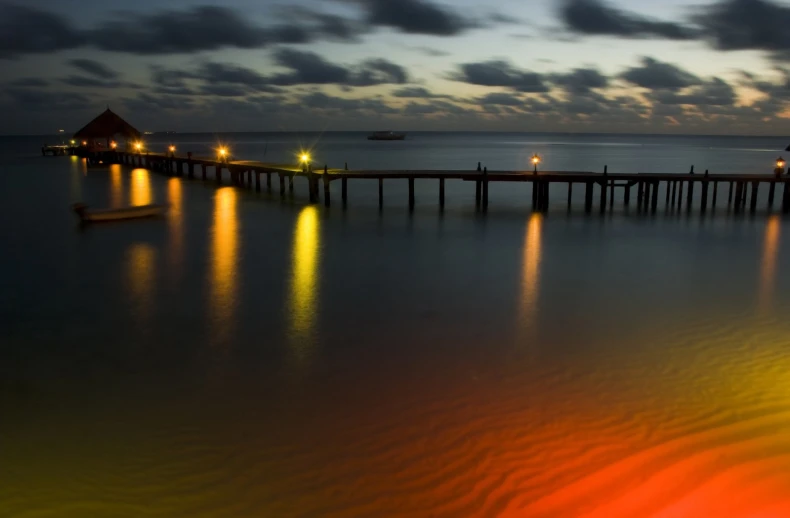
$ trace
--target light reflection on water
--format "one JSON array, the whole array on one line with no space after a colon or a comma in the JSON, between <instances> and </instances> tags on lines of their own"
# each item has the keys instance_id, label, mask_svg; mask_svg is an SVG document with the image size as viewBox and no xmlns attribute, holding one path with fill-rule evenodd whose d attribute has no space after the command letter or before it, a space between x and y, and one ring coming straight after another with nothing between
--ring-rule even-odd
<instances>
[{"instance_id":1,"label":"light reflection on water","mask_svg":"<svg viewBox=\"0 0 790 518\"><path fill-rule=\"evenodd\" d=\"M543 216L539 214L534 214L530 217L527 227L524 241L523 256L523 266L521 283L522 289L519 329L534 334L534 327L537 321L539 288L542 245L542 236Z\"/></svg>"},{"instance_id":2,"label":"light reflection on water","mask_svg":"<svg viewBox=\"0 0 790 518\"><path fill-rule=\"evenodd\" d=\"M109 171L110 179L109 183L110 189L110 208L119 208L123 206L123 181L122 166L118 164L112 164Z\"/></svg>"},{"instance_id":3,"label":"light reflection on water","mask_svg":"<svg viewBox=\"0 0 790 518\"><path fill-rule=\"evenodd\" d=\"M167 184L167 197L169 205L168 216L168 224L170 232L169 247L170 251L171 275L180 277L181 268L183 260L183 250L184 242L182 184L182 180L178 178L170 178Z\"/></svg>"},{"instance_id":4,"label":"light reflection on water","mask_svg":"<svg viewBox=\"0 0 790 518\"><path fill-rule=\"evenodd\" d=\"M298 360L305 360L310 353L310 343L314 337L317 302L319 294L320 228L320 220L318 211L315 206L308 206L301 211L297 219L293 235L293 240L289 307L288 307L293 350Z\"/></svg>"},{"instance_id":5,"label":"light reflection on water","mask_svg":"<svg viewBox=\"0 0 790 518\"><path fill-rule=\"evenodd\" d=\"M213 340L215 344L226 345L233 331L235 318L234 311L237 305L238 253L240 242L239 234L240 228L238 213L238 193L232 186L218 189L214 197L213 225L211 231L212 242L211 253L210 294L209 302L213 325Z\"/></svg>"},{"instance_id":6,"label":"light reflection on water","mask_svg":"<svg viewBox=\"0 0 790 518\"><path fill-rule=\"evenodd\" d=\"M129 249L128 266L128 285L133 311L140 325L145 325L153 311L153 292L156 274L156 250L152 245L145 243L133 243Z\"/></svg>"},{"instance_id":7,"label":"light reflection on water","mask_svg":"<svg viewBox=\"0 0 790 518\"><path fill-rule=\"evenodd\" d=\"M151 204L153 197L151 185L151 181L150 172L145 169L140 168L132 170L131 185L131 206L139 206Z\"/></svg>"},{"instance_id":8,"label":"light reflection on water","mask_svg":"<svg viewBox=\"0 0 790 518\"><path fill-rule=\"evenodd\" d=\"M774 215L768 218L766 225L763 249L760 290L759 296L760 304L760 309L764 311L770 309L773 302L774 288L776 280L776 271L778 256L781 225L781 219L778 215Z\"/></svg>"}]
</instances>

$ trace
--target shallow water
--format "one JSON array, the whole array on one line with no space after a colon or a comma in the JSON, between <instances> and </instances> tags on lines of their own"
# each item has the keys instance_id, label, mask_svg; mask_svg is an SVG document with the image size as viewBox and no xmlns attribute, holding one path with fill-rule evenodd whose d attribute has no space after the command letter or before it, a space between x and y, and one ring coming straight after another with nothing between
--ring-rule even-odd
<instances>
[{"instance_id":1,"label":"shallow water","mask_svg":"<svg viewBox=\"0 0 790 518\"><path fill-rule=\"evenodd\" d=\"M781 265L790 252L788 222L776 216L734 217L723 207L714 217L669 213L647 218L619 210L603 219L557 209L542 217L527 210L528 190L496 189L487 218L476 214L470 186L448 183L448 208L439 213L434 185L418 184L418 207L411 216L405 206L405 186L387 186L387 207L379 213L373 187L352 185L348 210L306 206L304 186L285 199L119 167L86 170L77 159L35 157L37 141L6 141L0 167L0 515L16 517L521 516L786 516L790 514L790 390L785 379L790 365L790 276ZM169 202L173 208L166 219L79 228L67 207L79 199L98 206ZM359 159L400 164L397 151ZM326 139L327 153L348 154L349 149ZM580 166L579 148L559 139ZM735 161L757 169L755 159L740 155ZM752 143L761 149L776 145L771 140ZM435 149L464 147L448 141Z\"/></svg>"}]
</instances>

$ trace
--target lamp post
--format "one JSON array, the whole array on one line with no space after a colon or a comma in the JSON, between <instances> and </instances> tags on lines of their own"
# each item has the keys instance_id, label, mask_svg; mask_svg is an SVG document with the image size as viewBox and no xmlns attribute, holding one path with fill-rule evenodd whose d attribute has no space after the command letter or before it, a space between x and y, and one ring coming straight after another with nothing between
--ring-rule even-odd
<instances>
[{"instance_id":1,"label":"lamp post","mask_svg":"<svg viewBox=\"0 0 790 518\"><path fill-rule=\"evenodd\" d=\"M300 161L302 164L302 171L306 173L307 172L308 172L311 156L307 153L302 153L300 157Z\"/></svg>"},{"instance_id":2,"label":"lamp post","mask_svg":"<svg viewBox=\"0 0 790 518\"><path fill-rule=\"evenodd\" d=\"M223 147L218 148L218 153L219 161L225 163L228 161L228 152L227 148Z\"/></svg>"},{"instance_id":3,"label":"lamp post","mask_svg":"<svg viewBox=\"0 0 790 518\"><path fill-rule=\"evenodd\" d=\"M780 156L776 161L776 166L774 172L775 176L779 177L783 175L785 173L785 169L786 163L783 157Z\"/></svg>"},{"instance_id":4,"label":"lamp post","mask_svg":"<svg viewBox=\"0 0 790 518\"><path fill-rule=\"evenodd\" d=\"M538 165L540 164L541 160L540 156L538 154L534 154L531 158L531 161L534 167L533 175L538 173Z\"/></svg>"},{"instance_id":5,"label":"lamp post","mask_svg":"<svg viewBox=\"0 0 790 518\"><path fill-rule=\"evenodd\" d=\"M174 158L175 156L176 146L174 145L170 145L168 149L170 158Z\"/></svg>"}]
</instances>

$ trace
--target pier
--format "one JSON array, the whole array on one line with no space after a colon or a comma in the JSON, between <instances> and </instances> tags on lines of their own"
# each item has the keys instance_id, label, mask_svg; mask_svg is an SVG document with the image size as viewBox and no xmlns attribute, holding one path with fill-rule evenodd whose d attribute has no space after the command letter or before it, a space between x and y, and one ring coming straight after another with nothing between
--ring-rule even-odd
<instances>
[{"instance_id":1,"label":"pier","mask_svg":"<svg viewBox=\"0 0 790 518\"><path fill-rule=\"evenodd\" d=\"M328 208L333 203L330 183L341 182L340 203L347 206L350 181L378 181L378 206L383 207L386 183L404 181L408 183L408 207L415 208L415 182L432 182L436 183L438 206L444 208L446 181L451 180L474 184L475 204L483 212L489 208L489 184L505 182L531 184L531 197L525 198L536 212L549 212L552 203L571 209L574 188L584 191L584 212L589 213L598 212L604 214L618 206L633 207L643 213L655 213L660 209L694 211L704 214L722 205L737 213L755 213L758 209L758 194L767 191L767 209L772 209L777 204L783 214L790 213L790 180L783 160L779 160L773 174L723 174L695 173L693 166L688 173L609 173L606 167L600 172L542 171L489 171L480 165L472 170L357 170L321 168L314 170L310 164L294 165L272 164L264 162L193 157L191 153L181 156L174 153L145 153L117 151L106 151L87 155L88 164L117 163L142 167L173 176L195 178L222 184L226 174L231 185L257 191L279 189L281 197L294 192L294 179L300 177L307 179L307 198L311 204L323 202ZM567 204L558 202L558 192L567 193ZM555 192L555 198L550 198L550 192ZM273 186L275 176L277 185Z\"/></svg>"}]
</instances>

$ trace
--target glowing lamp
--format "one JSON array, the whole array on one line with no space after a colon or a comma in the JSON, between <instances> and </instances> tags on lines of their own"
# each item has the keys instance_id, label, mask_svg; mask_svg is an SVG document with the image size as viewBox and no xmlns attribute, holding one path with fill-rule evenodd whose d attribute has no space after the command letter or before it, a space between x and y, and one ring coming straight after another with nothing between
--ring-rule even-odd
<instances>
[{"instance_id":1,"label":"glowing lamp","mask_svg":"<svg viewBox=\"0 0 790 518\"><path fill-rule=\"evenodd\" d=\"M70 141L71 145L75 145L76 143L76 141L74 140L72 140Z\"/></svg>"},{"instance_id":2,"label":"glowing lamp","mask_svg":"<svg viewBox=\"0 0 790 518\"><path fill-rule=\"evenodd\" d=\"M534 165L538 165L541 161L540 157L537 155L533 155L531 159L531 160Z\"/></svg>"},{"instance_id":3,"label":"glowing lamp","mask_svg":"<svg viewBox=\"0 0 790 518\"><path fill-rule=\"evenodd\" d=\"M307 163L310 161L310 157L309 154L305 153L303 153L300 158L302 163Z\"/></svg>"},{"instance_id":4,"label":"glowing lamp","mask_svg":"<svg viewBox=\"0 0 790 518\"><path fill-rule=\"evenodd\" d=\"M779 157L776 162L776 167L779 169L784 169L784 168L786 164L785 160L781 157Z\"/></svg>"},{"instance_id":5,"label":"glowing lamp","mask_svg":"<svg viewBox=\"0 0 790 518\"><path fill-rule=\"evenodd\" d=\"M82 146L87 146L87 141L82 141Z\"/></svg>"},{"instance_id":6,"label":"glowing lamp","mask_svg":"<svg viewBox=\"0 0 790 518\"><path fill-rule=\"evenodd\" d=\"M223 147L218 150L220 156L224 156L223 157L227 155L227 149Z\"/></svg>"},{"instance_id":7,"label":"glowing lamp","mask_svg":"<svg viewBox=\"0 0 790 518\"><path fill-rule=\"evenodd\" d=\"M116 149L117 147L117 143L113 141L114 142L111 142L110 146L112 149Z\"/></svg>"},{"instance_id":8,"label":"glowing lamp","mask_svg":"<svg viewBox=\"0 0 790 518\"><path fill-rule=\"evenodd\" d=\"M176 151L176 147L174 145L170 145L169 147L169 151L172 153Z\"/></svg>"},{"instance_id":9,"label":"glowing lamp","mask_svg":"<svg viewBox=\"0 0 790 518\"><path fill-rule=\"evenodd\" d=\"M141 142L138 142L134 144L134 146L137 151L141 151L143 146Z\"/></svg>"}]
</instances>

